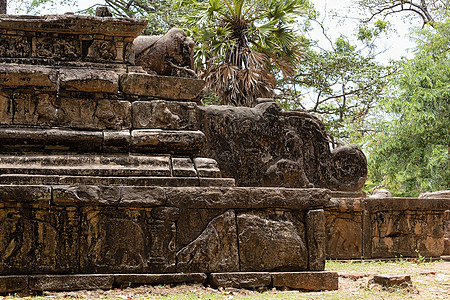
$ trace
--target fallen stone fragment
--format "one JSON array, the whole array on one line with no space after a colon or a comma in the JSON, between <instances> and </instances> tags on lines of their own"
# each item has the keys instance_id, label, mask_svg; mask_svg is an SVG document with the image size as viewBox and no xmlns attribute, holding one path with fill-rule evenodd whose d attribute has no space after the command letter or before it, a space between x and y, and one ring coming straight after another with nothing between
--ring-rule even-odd
<instances>
[{"instance_id":1,"label":"fallen stone fragment","mask_svg":"<svg viewBox=\"0 0 450 300\"><path fill-rule=\"evenodd\" d=\"M374 283L379 284L385 287L391 287L395 286L400 287L407 287L411 285L412 284L410 275L395 275L381 274L379 275L375 275L372 279Z\"/></svg>"}]
</instances>

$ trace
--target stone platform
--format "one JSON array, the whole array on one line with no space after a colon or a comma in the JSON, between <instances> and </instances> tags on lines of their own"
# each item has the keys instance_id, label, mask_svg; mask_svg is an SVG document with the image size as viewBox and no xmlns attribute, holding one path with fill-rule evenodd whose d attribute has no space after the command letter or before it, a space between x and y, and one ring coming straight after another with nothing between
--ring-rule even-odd
<instances>
[{"instance_id":1,"label":"stone platform","mask_svg":"<svg viewBox=\"0 0 450 300\"><path fill-rule=\"evenodd\" d=\"M321 175L312 184L306 180L283 187L236 187L233 176L222 173L216 158L203 148L225 140L219 137L207 141L206 128L210 134L227 131L208 126L198 104L204 81L194 78L173 77L146 71L135 63L134 40L146 26L146 20L68 15L58 16L15 16L1 15L0 23L0 293L81 289L107 289L126 285L197 282L218 286L255 287L279 286L309 290L337 289L337 273L325 272L325 220L323 208L331 199L327 183L337 178L318 170L338 161L331 160L322 126L313 120L305 128L317 132L311 143L321 145L312 149L305 143L310 155L325 157L307 171ZM345 183L352 188L358 187L365 175L357 173ZM285 163L283 150L272 153L280 169L291 165ZM273 103L257 109L257 113L269 118ZM226 151L214 151L231 158L230 150L237 148L231 144ZM366 162L357 152L351 162ZM173 68L191 73L182 66L173 66L171 57L167 58ZM251 162L245 159L240 167L236 159L236 168L244 168ZM279 173L275 167L265 177L274 177ZM251 150L240 156L246 158L257 150ZM300 156L302 149L294 148L293 153ZM351 171L355 163L346 163ZM249 138L239 139L251 143Z\"/></svg>"},{"instance_id":2,"label":"stone platform","mask_svg":"<svg viewBox=\"0 0 450 300\"><path fill-rule=\"evenodd\" d=\"M5 293L27 289L32 291L53 289L110 288L128 281L132 284L168 283L175 281L192 282L191 277L174 273L204 273L193 278L217 286L255 287L260 286L285 286L296 289L317 290L337 288L337 274L332 272L324 272L325 224L323 207L329 200L329 191L325 189L299 189L224 187L86 186L1 185L0 193L0 292ZM95 279L86 285L86 279L91 277Z\"/></svg>"},{"instance_id":3,"label":"stone platform","mask_svg":"<svg viewBox=\"0 0 450 300\"><path fill-rule=\"evenodd\" d=\"M93 274L71 275L22 275L0 276L0 293L37 293L45 291L60 291L108 289L129 287L141 285L148 285L190 283L208 284L214 287L229 287L253 289L256 288L268 288L272 287L298 289L308 291L337 290L338 276L336 272L320 271L304 271L302 272L249 272L215 273L208 274L204 273L180 273L158 274Z\"/></svg>"}]
</instances>

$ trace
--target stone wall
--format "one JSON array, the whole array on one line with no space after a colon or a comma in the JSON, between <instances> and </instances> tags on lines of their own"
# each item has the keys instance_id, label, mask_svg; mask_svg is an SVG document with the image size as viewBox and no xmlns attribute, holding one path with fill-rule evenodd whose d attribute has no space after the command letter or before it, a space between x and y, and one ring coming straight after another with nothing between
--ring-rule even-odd
<instances>
[{"instance_id":1,"label":"stone wall","mask_svg":"<svg viewBox=\"0 0 450 300\"><path fill-rule=\"evenodd\" d=\"M329 193L323 189L264 189L212 187L204 188L195 187L167 188L161 187L51 186L24 186L6 185L0 187L0 275L18 274L155 273L201 273L251 271L256 272L318 270L324 270L324 213L321 208L329 201Z\"/></svg>"},{"instance_id":2,"label":"stone wall","mask_svg":"<svg viewBox=\"0 0 450 300\"><path fill-rule=\"evenodd\" d=\"M444 212L450 205L450 201L446 199L388 198L333 198L325 208L326 230L326 257L332 259L390 258L401 257L418 257L419 254L426 257L438 257L444 254Z\"/></svg>"}]
</instances>

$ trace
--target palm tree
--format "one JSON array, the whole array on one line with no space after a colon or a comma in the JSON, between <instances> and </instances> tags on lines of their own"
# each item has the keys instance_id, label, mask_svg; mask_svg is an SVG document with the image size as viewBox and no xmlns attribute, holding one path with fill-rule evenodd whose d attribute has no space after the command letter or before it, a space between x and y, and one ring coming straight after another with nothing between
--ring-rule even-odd
<instances>
[{"instance_id":1,"label":"palm tree","mask_svg":"<svg viewBox=\"0 0 450 300\"><path fill-rule=\"evenodd\" d=\"M194 56L197 72L207 83L207 87L220 97L222 104L241 106L254 106L258 97L272 97L276 81L274 75L290 76L299 58L301 45L301 40L293 26L300 16L313 11L308 0L209 0L205 1L183 0L181 4L190 6L193 12L187 19L189 31L198 43Z\"/></svg>"}]
</instances>

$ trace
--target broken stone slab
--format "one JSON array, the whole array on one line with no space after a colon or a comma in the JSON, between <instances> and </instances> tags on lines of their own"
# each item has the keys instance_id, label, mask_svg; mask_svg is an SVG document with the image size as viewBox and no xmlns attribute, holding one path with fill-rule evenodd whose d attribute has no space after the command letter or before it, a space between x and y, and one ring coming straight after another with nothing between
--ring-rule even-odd
<instances>
[{"instance_id":1,"label":"broken stone slab","mask_svg":"<svg viewBox=\"0 0 450 300\"><path fill-rule=\"evenodd\" d=\"M142 285L172 284L183 283L198 283L202 284L206 282L207 275L203 273L174 273L170 274L114 274L115 284L122 288L131 286Z\"/></svg>"},{"instance_id":2,"label":"broken stone slab","mask_svg":"<svg viewBox=\"0 0 450 300\"><path fill-rule=\"evenodd\" d=\"M235 271L239 271L239 260L236 223L234 210L230 210L210 221L203 232L193 241L178 251L176 255L177 261L177 271L184 272L191 270L195 270L207 273L214 272Z\"/></svg>"},{"instance_id":3,"label":"broken stone slab","mask_svg":"<svg viewBox=\"0 0 450 300\"><path fill-rule=\"evenodd\" d=\"M28 287L28 276L24 275L12 275L8 276L0 276L0 294L4 294L9 293L18 292L26 290Z\"/></svg>"},{"instance_id":4,"label":"broken stone slab","mask_svg":"<svg viewBox=\"0 0 450 300\"><path fill-rule=\"evenodd\" d=\"M83 274L81 275L37 275L29 276L29 286L30 290L35 291L60 291L83 290L87 290L104 289L102 290L112 289L114 281L114 275L105 275Z\"/></svg>"},{"instance_id":5,"label":"broken stone slab","mask_svg":"<svg viewBox=\"0 0 450 300\"><path fill-rule=\"evenodd\" d=\"M272 279L272 285L275 287L285 287L293 289L306 290L311 291L334 290L338 290L338 275L336 272L326 271L304 271L302 272L279 272L271 273Z\"/></svg>"},{"instance_id":6,"label":"broken stone slab","mask_svg":"<svg viewBox=\"0 0 450 300\"><path fill-rule=\"evenodd\" d=\"M411 285L412 284L410 275L397 275L382 274L378 275L375 275L372 279L374 283L379 284L385 287L392 287L394 286L399 287L407 287Z\"/></svg>"},{"instance_id":7,"label":"broken stone slab","mask_svg":"<svg viewBox=\"0 0 450 300\"><path fill-rule=\"evenodd\" d=\"M133 152L144 152L182 154L195 154L199 152L205 140L205 135L200 131L171 130L151 129L143 129L141 130L133 130L131 133L131 143L130 150Z\"/></svg>"},{"instance_id":8,"label":"broken stone slab","mask_svg":"<svg viewBox=\"0 0 450 300\"><path fill-rule=\"evenodd\" d=\"M61 69L59 73L60 88L70 91L109 93L112 94L117 92L118 86L118 75L115 71L97 70L91 70L83 68L84 69Z\"/></svg>"},{"instance_id":9,"label":"broken stone slab","mask_svg":"<svg viewBox=\"0 0 450 300\"><path fill-rule=\"evenodd\" d=\"M194 158L194 164L199 176L204 177L209 177L218 178L222 177L221 173L216 160L209 158Z\"/></svg>"},{"instance_id":10,"label":"broken stone slab","mask_svg":"<svg viewBox=\"0 0 450 300\"><path fill-rule=\"evenodd\" d=\"M225 273L211 273L208 277L208 282L211 286L216 287L223 287L244 288L251 289L261 287L266 287L270 286L272 281L271 274L268 272L227 272Z\"/></svg>"},{"instance_id":11,"label":"broken stone slab","mask_svg":"<svg viewBox=\"0 0 450 300\"><path fill-rule=\"evenodd\" d=\"M205 81L197 79L180 77L175 77L152 75L136 73L129 73L120 75L120 90L124 93L130 95L142 96L156 98L160 98L170 100L191 100L197 97L200 93L205 85Z\"/></svg>"}]
</instances>

